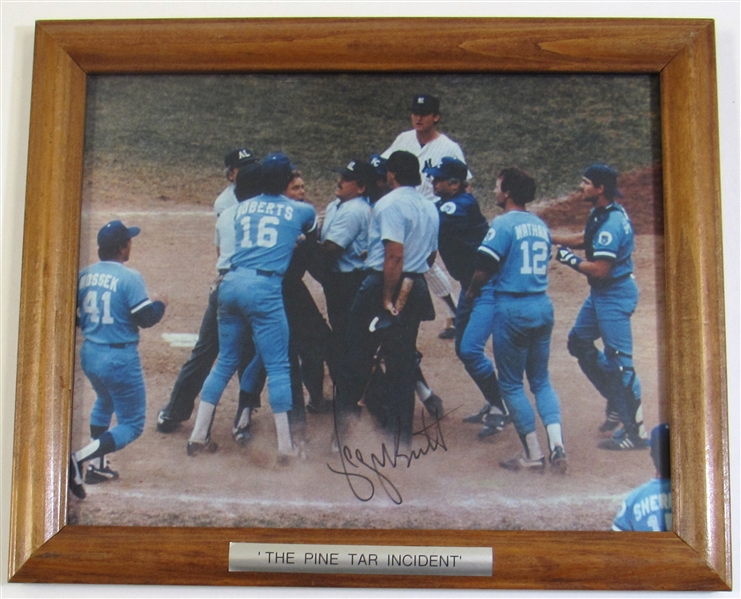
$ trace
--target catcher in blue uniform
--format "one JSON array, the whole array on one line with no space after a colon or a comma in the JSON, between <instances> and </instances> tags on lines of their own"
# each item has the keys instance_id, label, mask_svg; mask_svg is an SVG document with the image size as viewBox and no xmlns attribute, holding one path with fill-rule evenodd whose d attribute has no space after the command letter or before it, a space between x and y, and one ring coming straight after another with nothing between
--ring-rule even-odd
<instances>
[{"instance_id":1,"label":"catcher in blue uniform","mask_svg":"<svg viewBox=\"0 0 741 599\"><path fill-rule=\"evenodd\" d=\"M670 442L669 428L667 424L660 424L652 430L650 441L650 453L656 470L654 478L632 491L624 501L614 520L612 529L616 531L646 531L651 532L668 531L672 529L672 502L671 495Z\"/></svg>"},{"instance_id":2,"label":"catcher in blue uniform","mask_svg":"<svg viewBox=\"0 0 741 599\"><path fill-rule=\"evenodd\" d=\"M105 455L121 449L139 437L143 430L146 411L146 394L140 358L138 352L139 329L153 326L161 320L165 311L165 301L149 299L141 274L123 265L129 258L132 246L131 239L141 233L138 227L127 227L119 220L110 222L100 229L97 238L100 261L82 270L78 282L78 320L84 340L81 350L81 365L97 396L90 417L91 442L71 455L69 465L69 487L73 494L82 500L86 497L81 470L83 462L90 461L85 475L85 484L95 484L117 479L119 474L110 468ZM110 429L114 413L117 423Z\"/></svg>"},{"instance_id":3,"label":"catcher in blue uniform","mask_svg":"<svg viewBox=\"0 0 741 599\"><path fill-rule=\"evenodd\" d=\"M584 233L567 236L554 236L553 243L561 244L556 255L558 261L587 276L591 290L568 337L568 351L576 358L585 375L607 401L606 419L599 429L602 434L615 431L611 438L602 441L599 447L611 450L644 449L647 445L647 436L643 423L640 382L635 372L632 357L633 345L630 319L637 305L639 293L633 275L632 253L634 248L634 232L629 218L623 207L614 200L622 196L617 187L617 172L605 164L593 164L584 173L581 188L585 200L593 204ZM585 249L586 259L576 256L569 248ZM597 349L594 343L599 337L604 342L604 352ZM615 430L621 423L623 429Z\"/></svg>"},{"instance_id":4,"label":"catcher in blue uniform","mask_svg":"<svg viewBox=\"0 0 741 599\"><path fill-rule=\"evenodd\" d=\"M478 251L476 267L467 294L468 299L475 298L490 279L492 283L484 288L486 293L493 293L493 345L501 393L524 448L524 452L499 464L508 470L544 471L546 461L537 438L535 414L524 391L523 375L527 376L539 416L547 432L550 465L556 472L565 473L567 464L563 441L559 400L550 382L548 365L554 318L553 306L547 294L548 280L548 264L551 252L550 231L542 220L528 211L525 206L535 198L535 180L519 168L506 168L499 175L495 190L497 204L505 212L494 219Z\"/></svg>"}]
</instances>

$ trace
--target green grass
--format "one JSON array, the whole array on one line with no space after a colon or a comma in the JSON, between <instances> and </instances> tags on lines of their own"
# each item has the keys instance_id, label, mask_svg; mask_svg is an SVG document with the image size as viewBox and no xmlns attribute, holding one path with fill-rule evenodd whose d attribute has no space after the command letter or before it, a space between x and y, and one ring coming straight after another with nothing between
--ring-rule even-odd
<instances>
[{"instance_id":1,"label":"green grass","mask_svg":"<svg viewBox=\"0 0 741 599\"><path fill-rule=\"evenodd\" d=\"M607 162L623 173L660 161L658 77L646 75L409 75L305 74L297 75L235 75L97 76L89 78L86 156L89 165L115 167L154 177L175 177L187 186L188 181L221 176L224 153L245 144L261 156L278 149L290 155L320 197L312 198L322 203L330 200L336 175L332 171L356 156L363 158L387 148L398 133L409 128L409 106L412 94L422 91L440 96L443 117L439 128L461 144L475 178L475 193L486 209L493 205L493 185L500 169L515 164L535 175L539 198L560 196L576 188L585 167L596 161Z\"/></svg>"}]
</instances>

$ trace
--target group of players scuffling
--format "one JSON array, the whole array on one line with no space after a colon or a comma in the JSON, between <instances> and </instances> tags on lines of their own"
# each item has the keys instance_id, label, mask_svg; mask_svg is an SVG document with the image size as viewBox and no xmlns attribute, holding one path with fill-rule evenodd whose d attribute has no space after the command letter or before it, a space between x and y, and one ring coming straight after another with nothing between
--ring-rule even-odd
<instances>
[{"instance_id":1,"label":"group of players scuffling","mask_svg":"<svg viewBox=\"0 0 741 599\"><path fill-rule=\"evenodd\" d=\"M420 323L436 318L429 291L443 299L451 314L440 338L454 340L455 352L486 400L482 408L463 421L482 424L478 438L498 434L512 422L525 450L498 463L508 471L567 472L559 399L550 382L548 364L554 313L547 291L552 245L558 245L555 260L586 276L591 290L569 335L568 350L607 403L599 447L615 451L651 448L658 475L628 499L659 507L644 514L625 504L614 525L618 529L664 530L671 515L667 425L654 428L652 444L643 423L640 383L633 366L631 320L639 295L633 274L634 233L620 199L616 171L602 163L587 167L580 185L584 199L593 205L583 233L558 237L525 206L535 198L536 182L516 166L500 171L495 188L496 205L504 212L488 223L469 189L470 174L460 146L436 128L441 116L438 98L421 93L412 97L411 130L401 133L383 154L350 161L339 173L334 199L320 220L306 197L302 177L285 154L275 151L261 160L245 147L225 156L227 187L215 202L219 276L211 290L195 348L179 373L168 404L158 413L157 430L167 434L191 417L197 395L201 396L187 450L189 456L217 451L210 430L221 395L235 372L239 372L240 394L232 435L240 445L251 441L250 425L266 382L277 434L279 464L303 457L306 413L334 413L332 449L337 452L365 406L381 429L401 447L412 444L416 392L431 420L444 418L443 402L426 384L416 343ZM80 272L77 310L82 334L81 364L97 395L90 417L91 442L70 456L69 486L76 497L85 498L84 485L118 479L106 456L137 439L143 431L146 407L144 379L138 353L139 327L153 327L164 315L167 299L149 299L141 274L124 266L139 229L113 220L98 232L99 261ZM307 271L323 286L329 326L302 279ZM523 389L525 374L549 443L545 454L537 438L535 412ZM435 260L438 254L461 290L456 304L448 277ZM325 362L334 386L333 401L323 397ZM495 366L483 351L492 337ZM649 495L665 499L646 503ZM584 259L571 249L584 249ZM594 345L601 337L604 351ZM310 396L305 404L303 384Z\"/></svg>"}]
</instances>

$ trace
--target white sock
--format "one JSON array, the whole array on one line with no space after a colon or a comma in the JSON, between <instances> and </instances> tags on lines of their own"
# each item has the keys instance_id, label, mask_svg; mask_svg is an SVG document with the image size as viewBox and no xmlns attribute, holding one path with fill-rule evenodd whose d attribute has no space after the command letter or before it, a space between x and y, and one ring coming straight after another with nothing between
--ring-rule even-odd
<instances>
[{"instance_id":1,"label":"white sock","mask_svg":"<svg viewBox=\"0 0 741 599\"><path fill-rule=\"evenodd\" d=\"M235 428L235 432L240 429L247 427L250 424L251 410L253 408L247 407L241 412L239 420Z\"/></svg>"},{"instance_id":2,"label":"white sock","mask_svg":"<svg viewBox=\"0 0 741 599\"><path fill-rule=\"evenodd\" d=\"M425 385L422 381L417 381L415 385L415 389L420 401L425 402L432 394L431 389Z\"/></svg>"},{"instance_id":3,"label":"white sock","mask_svg":"<svg viewBox=\"0 0 741 599\"><path fill-rule=\"evenodd\" d=\"M535 430L534 431L525 435L525 440L530 460L538 460L544 457L543 456L537 437Z\"/></svg>"},{"instance_id":4,"label":"white sock","mask_svg":"<svg viewBox=\"0 0 741 599\"><path fill-rule=\"evenodd\" d=\"M293 448L287 412L282 413L274 413L278 443L278 453L289 454L293 452Z\"/></svg>"},{"instance_id":5,"label":"white sock","mask_svg":"<svg viewBox=\"0 0 741 599\"><path fill-rule=\"evenodd\" d=\"M87 445L73 454L74 459L78 462L82 462L95 452L100 446L100 440L98 439L93 440Z\"/></svg>"},{"instance_id":6,"label":"white sock","mask_svg":"<svg viewBox=\"0 0 741 599\"><path fill-rule=\"evenodd\" d=\"M211 425L214 417L216 406L207 402L201 401L199 406L193 431L190 438L190 442L205 443L209 437Z\"/></svg>"},{"instance_id":7,"label":"white sock","mask_svg":"<svg viewBox=\"0 0 741 599\"><path fill-rule=\"evenodd\" d=\"M554 423L546 426L549 445L550 450L552 451L558 446L564 447L563 446L561 423Z\"/></svg>"}]
</instances>

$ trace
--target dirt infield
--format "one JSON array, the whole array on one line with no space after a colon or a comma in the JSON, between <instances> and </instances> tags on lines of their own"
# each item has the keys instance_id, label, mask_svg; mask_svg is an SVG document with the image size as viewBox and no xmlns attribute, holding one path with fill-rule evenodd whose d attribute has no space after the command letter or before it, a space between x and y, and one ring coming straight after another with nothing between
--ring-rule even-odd
<instances>
[{"instance_id":1,"label":"dirt infield","mask_svg":"<svg viewBox=\"0 0 741 599\"><path fill-rule=\"evenodd\" d=\"M381 458L383 443L367 413L346 442L354 459L344 465L351 474L345 477L340 456L330 451L331 415L308 415L306 460L283 467L274 463L278 444L266 394L253 426L254 438L247 447L237 446L230 437L237 396L237 382L232 380L220 403L211 434L220 447L215 454L187 457L186 446L194 419L167 436L155 431L156 413L165 404L179 370L191 350L168 345L163 333L197 333L207 301L208 287L214 275L213 216L209 209L154 201L117 210L107 205L83 216L83 239L95 240L90 233L115 217L143 229L134 242L130 266L142 272L150 292L167 293L170 303L162 323L142 332L140 347L147 388L147 424L142 437L110 458L121 479L104 485L87 486L88 498L81 502L70 496L69 523L91 525L515 529L596 530L609 528L621 500L629 490L652 476L653 467L646 451L615 453L597 449L597 428L604 418L604 404L566 350L567 334L588 291L585 278L560 265L550 265L550 293L556 312L550 366L552 381L561 401L569 470L565 476L502 471L497 462L521 450L514 428L480 442L476 437L477 426L463 423L461 418L482 406L481 395L454 354L453 343L436 338L444 323L445 311L441 302L436 303L438 320L422 324L418 347L424 355L422 366L431 388L444 399L446 417L414 440L415 455L397 457L396 464L374 469L357 463L356 448L370 462L372 453ZM660 420L663 293L656 283L663 281L662 236L653 233L637 235L634 259L641 298L633 323L636 370L642 382L644 413L647 428ZM72 445L76 449L88 440L88 417L95 394L77 365ZM324 302L319 286L307 276L307 282L322 310ZM83 248L81 263L94 262L94 244ZM422 430L422 411L419 402L416 428ZM546 447L544 430L540 426L541 443Z\"/></svg>"}]
</instances>

